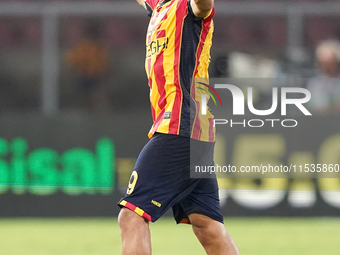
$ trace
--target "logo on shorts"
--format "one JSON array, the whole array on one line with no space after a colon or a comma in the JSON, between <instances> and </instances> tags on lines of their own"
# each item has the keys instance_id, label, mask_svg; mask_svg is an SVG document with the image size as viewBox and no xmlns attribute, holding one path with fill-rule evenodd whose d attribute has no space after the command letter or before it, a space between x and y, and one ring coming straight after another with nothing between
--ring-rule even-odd
<instances>
[{"instance_id":1,"label":"logo on shorts","mask_svg":"<svg viewBox=\"0 0 340 255\"><path fill-rule=\"evenodd\" d=\"M161 203L157 202L153 200L150 202L158 207L161 207Z\"/></svg>"}]
</instances>

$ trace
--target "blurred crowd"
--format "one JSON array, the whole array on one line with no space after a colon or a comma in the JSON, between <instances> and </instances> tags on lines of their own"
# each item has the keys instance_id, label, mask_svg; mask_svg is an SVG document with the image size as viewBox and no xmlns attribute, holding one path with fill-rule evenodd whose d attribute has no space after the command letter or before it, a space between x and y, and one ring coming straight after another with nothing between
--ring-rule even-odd
<instances>
[{"instance_id":1,"label":"blurred crowd","mask_svg":"<svg viewBox=\"0 0 340 255\"><path fill-rule=\"evenodd\" d=\"M225 17L219 16L215 18L215 32L212 53L211 77L283 79L293 76L302 79L301 86L311 91L312 97L309 107L316 114L326 114L340 111L340 73L339 69L340 55L340 17L314 16L305 17L303 39L304 43L303 56L297 64L287 54L287 19L283 17L273 15L268 17L236 16ZM147 17L79 17L65 17L59 19L59 63L60 67L59 84L59 98L61 110L101 111L130 110L149 108L147 82L143 65L144 57L145 32L148 21ZM41 103L41 75L42 20L38 17L21 16L13 17L0 16L0 111L15 110L38 110ZM255 94L257 107L264 108L271 104L271 93L272 85L257 85ZM0 2L21 2L18 0L4 0ZM285 86L278 81L274 86ZM305 0L295 0L294 2L302 2ZM275 0L261 0L274 2Z\"/></svg>"},{"instance_id":2,"label":"blurred crowd","mask_svg":"<svg viewBox=\"0 0 340 255\"><path fill-rule=\"evenodd\" d=\"M303 70L299 76L290 74L284 67L284 64L278 60L273 59L265 54L249 54L238 52L232 52L225 56L220 57L216 63L215 69L217 70L214 76L221 77L225 77L233 79L244 79L243 83L248 86L252 86L255 92L253 96L256 106L260 109L269 109L272 103L272 87L285 87L289 86L307 88L311 93L311 99L308 103L308 109L314 114L331 114L340 112L340 42L336 40L326 40L320 42L315 49L314 63L310 68L309 74L303 77Z\"/></svg>"},{"instance_id":3,"label":"blurred crowd","mask_svg":"<svg viewBox=\"0 0 340 255\"><path fill-rule=\"evenodd\" d=\"M100 26L94 21L88 23L84 31L84 38L78 43L66 52L65 60L71 71L73 71L75 75L76 93L76 97L75 97L79 107L100 110L105 110L108 106L108 100L106 94L105 88L103 84L107 75L107 69L109 64L108 53L104 43L101 38Z\"/></svg>"},{"instance_id":4,"label":"blurred crowd","mask_svg":"<svg viewBox=\"0 0 340 255\"><path fill-rule=\"evenodd\" d=\"M316 49L316 58L317 72L315 76L309 81L307 85L307 89L311 92L312 96L310 103L311 108L318 113L323 113L340 112L340 65L339 67L340 59L340 43L337 41L333 41L329 40L320 43Z\"/></svg>"}]
</instances>

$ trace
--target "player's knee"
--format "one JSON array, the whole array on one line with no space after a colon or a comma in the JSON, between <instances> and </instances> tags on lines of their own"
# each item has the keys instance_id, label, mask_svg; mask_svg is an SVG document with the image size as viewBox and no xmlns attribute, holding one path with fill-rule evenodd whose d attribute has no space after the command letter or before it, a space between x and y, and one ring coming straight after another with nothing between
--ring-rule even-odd
<instances>
[{"instance_id":1,"label":"player's knee","mask_svg":"<svg viewBox=\"0 0 340 255\"><path fill-rule=\"evenodd\" d=\"M192 225L194 233L203 245L217 241L222 238L224 237L225 233L224 234L225 229L223 225L223 224L203 215L192 215L191 220Z\"/></svg>"},{"instance_id":2,"label":"player's knee","mask_svg":"<svg viewBox=\"0 0 340 255\"><path fill-rule=\"evenodd\" d=\"M199 227L194 225L193 226L193 230L198 239L204 247L207 244L214 243L212 242L217 241L218 237L217 233L213 230L215 229L210 226Z\"/></svg>"},{"instance_id":3,"label":"player's knee","mask_svg":"<svg viewBox=\"0 0 340 255\"><path fill-rule=\"evenodd\" d=\"M126 208L122 208L118 216L118 223L121 229L123 230L128 226L135 216L134 215L135 213L130 210Z\"/></svg>"},{"instance_id":4,"label":"player's knee","mask_svg":"<svg viewBox=\"0 0 340 255\"><path fill-rule=\"evenodd\" d=\"M134 212L129 209L125 208L122 208L118 216L118 223L122 231L129 231L129 228L138 227L138 225L146 224L145 220L140 216Z\"/></svg>"}]
</instances>

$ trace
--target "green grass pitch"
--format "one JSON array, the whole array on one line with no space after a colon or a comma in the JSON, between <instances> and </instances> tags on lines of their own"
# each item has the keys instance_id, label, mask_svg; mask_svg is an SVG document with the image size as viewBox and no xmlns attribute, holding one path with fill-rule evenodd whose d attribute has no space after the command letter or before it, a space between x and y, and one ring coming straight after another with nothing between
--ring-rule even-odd
<instances>
[{"instance_id":1,"label":"green grass pitch","mask_svg":"<svg viewBox=\"0 0 340 255\"><path fill-rule=\"evenodd\" d=\"M116 219L86 218L84 219L0 219L0 255L120 255L120 234ZM225 218L225 224L227 229L231 234L239 248L242 255L340 255L340 218L295 218L291 219L283 218ZM151 230L154 255L204 255L205 253L194 236L189 225L176 225L172 219L164 218L155 223L151 224Z\"/></svg>"}]
</instances>

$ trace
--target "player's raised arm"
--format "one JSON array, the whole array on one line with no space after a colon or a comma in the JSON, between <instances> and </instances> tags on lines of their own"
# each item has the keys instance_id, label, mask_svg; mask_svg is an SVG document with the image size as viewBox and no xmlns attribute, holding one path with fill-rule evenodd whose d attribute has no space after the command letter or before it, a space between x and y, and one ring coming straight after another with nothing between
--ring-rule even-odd
<instances>
[{"instance_id":1,"label":"player's raised arm","mask_svg":"<svg viewBox=\"0 0 340 255\"><path fill-rule=\"evenodd\" d=\"M136 0L139 4L140 5L146 9L145 0Z\"/></svg>"},{"instance_id":2,"label":"player's raised arm","mask_svg":"<svg viewBox=\"0 0 340 255\"><path fill-rule=\"evenodd\" d=\"M203 18L207 17L210 13L212 9L214 6L214 0L191 0L191 6L195 16Z\"/></svg>"}]
</instances>

